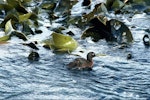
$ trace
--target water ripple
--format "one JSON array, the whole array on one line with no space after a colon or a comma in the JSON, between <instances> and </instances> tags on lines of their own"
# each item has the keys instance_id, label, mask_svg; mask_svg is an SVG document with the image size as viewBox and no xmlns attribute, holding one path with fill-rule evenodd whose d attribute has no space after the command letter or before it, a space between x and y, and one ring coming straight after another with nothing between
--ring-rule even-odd
<instances>
[{"instance_id":1,"label":"water ripple","mask_svg":"<svg viewBox=\"0 0 150 100\"><path fill-rule=\"evenodd\" d=\"M56 54L49 50L41 49L40 53L40 60L36 62L29 62L27 58L30 51L28 48L24 48L23 46L14 44L7 44L4 46L0 46L2 55L0 57L0 99L8 99L12 100L25 99L67 99L98 100L136 100L134 99L143 100L150 100L150 68L149 53L148 53L150 49L143 49L142 45L140 44L133 45L133 48L128 48L133 52L134 58L130 60L126 60L125 54L127 50L112 50L113 47L108 47L107 44L101 44L101 42L93 43L92 42L87 44L87 41L84 41L84 45L86 51L91 50L95 51L96 46L96 52L101 52L108 53L108 55L101 57L94 58L95 64L94 62L94 67L92 71L84 71L68 70L65 65L72 60L77 57L72 55L66 54Z\"/></svg>"}]
</instances>

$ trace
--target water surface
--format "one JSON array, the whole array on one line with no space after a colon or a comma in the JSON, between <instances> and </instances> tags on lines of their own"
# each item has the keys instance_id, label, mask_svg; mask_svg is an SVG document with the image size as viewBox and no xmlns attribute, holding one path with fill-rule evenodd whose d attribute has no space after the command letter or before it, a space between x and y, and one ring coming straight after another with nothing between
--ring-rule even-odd
<instances>
[{"instance_id":1,"label":"water surface","mask_svg":"<svg viewBox=\"0 0 150 100\"><path fill-rule=\"evenodd\" d=\"M80 39L81 30L74 26L70 26L68 30L72 30L76 35L74 38L78 40L79 44L80 44L76 51L73 52L73 54L78 54L82 57L86 57L87 52L94 51L95 53L104 54L94 58L94 67L92 71L84 71L68 70L66 66L69 62L76 58L77 56L67 54L61 54L55 53L51 50L47 50L39 45L40 50L38 52L40 56L40 60L35 62L30 62L27 58L30 52L30 48L24 46L19 43L24 42L16 38L11 39L8 44L0 45L0 99L10 100L23 99L72 99L95 100L101 100L118 99L131 100L136 99L149 100L150 98L150 48L147 48L143 45L142 38L144 34L150 34L144 30L150 28L149 16L145 14L138 14L134 16L132 20L128 21L125 17L119 16L127 24L131 30L134 38L134 43L128 48L123 49L119 49L116 45L112 45L108 44L105 40L101 40L95 43L89 38L85 40ZM35 39L49 36L48 31L50 34L50 31L44 28L43 34L32 37L33 41ZM128 53L132 53L133 58L129 60L126 59ZM57 23L53 23L52 26L56 26ZM79 52L81 49L84 53Z\"/></svg>"}]
</instances>

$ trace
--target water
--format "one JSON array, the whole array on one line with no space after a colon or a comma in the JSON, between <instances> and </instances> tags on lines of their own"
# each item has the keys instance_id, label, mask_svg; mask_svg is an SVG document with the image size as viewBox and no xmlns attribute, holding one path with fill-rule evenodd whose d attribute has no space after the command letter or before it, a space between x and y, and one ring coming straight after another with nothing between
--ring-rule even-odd
<instances>
[{"instance_id":1,"label":"water","mask_svg":"<svg viewBox=\"0 0 150 100\"><path fill-rule=\"evenodd\" d=\"M76 58L76 56L67 54L61 54L53 53L53 51L45 49L39 45L37 46L41 49L38 52L40 56L40 60L36 62L29 62L27 58L30 52L29 48L19 44L23 42L23 41L16 38L11 39L8 44L1 44L0 47L0 99L8 100L27 99L68 99L99 100L114 100L118 99L125 100L133 100L137 99L144 100L149 100L150 98L150 48L147 48L143 45L142 38L145 33L150 34L143 30L149 29L150 24L148 23L149 19L149 16L144 14L133 16L132 20L128 22L126 18L122 18L127 23L131 30L134 38L134 43L128 48L122 49L118 49L117 46L107 44L105 40L101 40L96 43L92 42L90 38L84 40L80 40L80 34L81 30L71 25L68 30L76 32L76 38L80 44L76 51L73 52L73 54L78 54L82 57L86 57L87 52L93 51L102 55L94 58L94 67L92 71L84 71L68 70L66 66L69 62ZM43 34L36 35L30 38L32 40L39 40L47 37L49 32L46 28L42 29L44 30ZM125 59L128 53L132 53L133 58L129 60ZM131 28L134 24L135 28ZM78 52L80 51L84 51L84 53Z\"/></svg>"},{"instance_id":2,"label":"water","mask_svg":"<svg viewBox=\"0 0 150 100\"><path fill-rule=\"evenodd\" d=\"M66 64L73 60L77 56L66 54L54 54L51 50L47 50L41 47L39 52L40 56L40 60L37 62L29 62L27 57L31 49L20 44L4 44L0 46L1 50L0 63L0 99L8 99L12 100L17 99L74 99L83 99L92 100L97 99L101 100L102 99L106 100L111 99L150 99L150 78L149 80L150 74L150 61L149 56L150 48L145 48L142 42L135 42L131 48L123 49L117 49L113 46L109 45L103 40L95 43L87 39L87 41L83 40L78 41L86 45L81 47L88 51L86 51L83 53L79 53L82 57L85 57L87 52L91 51L95 51L97 53L101 53L106 54L105 56L95 57L94 60L94 67L92 71L75 71L66 69ZM130 51L134 54L134 58L130 60L126 60L126 53ZM78 51L82 48L78 48L74 53L78 53Z\"/></svg>"}]
</instances>

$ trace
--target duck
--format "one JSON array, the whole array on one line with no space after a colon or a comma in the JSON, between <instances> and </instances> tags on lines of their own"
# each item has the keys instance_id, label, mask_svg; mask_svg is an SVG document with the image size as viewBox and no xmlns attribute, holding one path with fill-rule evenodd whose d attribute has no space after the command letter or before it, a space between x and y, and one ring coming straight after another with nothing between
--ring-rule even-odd
<instances>
[{"instance_id":1,"label":"duck","mask_svg":"<svg viewBox=\"0 0 150 100\"><path fill-rule=\"evenodd\" d=\"M145 34L143 37L143 42L145 46L150 46L150 39L148 34Z\"/></svg>"},{"instance_id":2,"label":"duck","mask_svg":"<svg viewBox=\"0 0 150 100\"><path fill-rule=\"evenodd\" d=\"M96 56L94 52L89 52L87 55L87 59L83 58L77 58L68 64L68 68L73 69L80 69L78 70L82 69L80 70L85 69L92 69L93 67L93 59L92 58Z\"/></svg>"},{"instance_id":3,"label":"duck","mask_svg":"<svg viewBox=\"0 0 150 100\"><path fill-rule=\"evenodd\" d=\"M31 51L28 57L28 60L31 61L38 61L40 57L38 53L39 52L33 51Z\"/></svg>"}]
</instances>

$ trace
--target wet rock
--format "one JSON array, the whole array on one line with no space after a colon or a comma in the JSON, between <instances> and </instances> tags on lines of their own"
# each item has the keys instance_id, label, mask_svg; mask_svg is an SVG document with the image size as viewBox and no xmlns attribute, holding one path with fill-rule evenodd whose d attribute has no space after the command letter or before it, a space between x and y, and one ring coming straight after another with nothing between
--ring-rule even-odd
<instances>
[{"instance_id":1,"label":"wet rock","mask_svg":"<svg viewBox=\"0 0 150 100\"><path fill-rule=\"evenodd\" d=\"M85 0L82 2L82 6L89 6L91 4L91 0Z\"/></svg>"},{"instance_id":2,"label":"wet rock","mask_svg":"<svg viewBox=\"0 0 150 100\"><path fill-rule=\"evenodd\" d=\"M37 44L37 42L36 40L34 44L33 42L27 43L21 43L24 45L36 50L40 50L39 49L35 44Z\"/></svg>"},{"instance_id":3,"label":"wet rock","mask_svg":"<svg viewBox=\"0 0 150 100\"><path fill-rule=\"evenodd\" d=\"M131 53L128 53L127 56L127 60L132 59L132 57L133 57Z\"/></svg>"},{"instance_id":4,"label":"wet rock","mask_svg":"<svg viewBox=\"0 0 150 100\"><path fill-rule=\"evenodd\" d=\"M148 34L145 34L143 37L143 42L145 46L150 46L150 39Z\"/></svg>"},{"instance_id":5,"label":"wet rock","mask_svg":"<svg viewBox=\"0 0 150 100\"><path fill-rule=\"evenodd\" d=\"M28 57L28 60L31 61L38 61L40 57L38 53L34 51L31 51L31 52Z\"/></svg>"}]
</instances>

